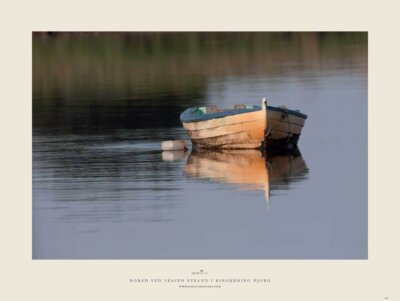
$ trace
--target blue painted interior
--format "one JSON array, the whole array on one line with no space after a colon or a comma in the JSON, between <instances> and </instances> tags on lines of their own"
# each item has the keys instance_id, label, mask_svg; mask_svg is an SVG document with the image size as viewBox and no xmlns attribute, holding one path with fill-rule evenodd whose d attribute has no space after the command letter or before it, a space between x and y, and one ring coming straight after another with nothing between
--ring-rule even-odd
<instances>
[{"instance_id":1,"label":"blue painted interior","mask_svg":"<svg viewBox=\"0 0 400 301\"><path fill-rule=\"evenodd\" d=\"M246 113L257 111L261 110L261 106L256 106L256 104L253 108L241 109L234 109L222 112L218 112L206 114L197 107L189 108L185 110L185 111L181 113L180 118L181 122L196 122L214 119L220 118L228 116ZM299 112L301 111L279 108L277 107L267 106L267 110L276 111L290 114L306 119L307 115Z\"/></svg>"}]
</instances>

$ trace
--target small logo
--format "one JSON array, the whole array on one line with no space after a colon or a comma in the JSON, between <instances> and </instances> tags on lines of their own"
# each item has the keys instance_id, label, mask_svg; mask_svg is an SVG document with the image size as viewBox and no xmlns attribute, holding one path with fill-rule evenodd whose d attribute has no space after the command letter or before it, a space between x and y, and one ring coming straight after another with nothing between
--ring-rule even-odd
<instances>
[{"instance_id":1,"label":"small logo","mask_svg":"<svg viewBox=\"0 0 400 301\"><path fill-rule=\"evenodd\" d=\"M202 269L201 270L192 272L193 275L207 275L208 273L208 272Z\"/></svg>"}]
</instances>

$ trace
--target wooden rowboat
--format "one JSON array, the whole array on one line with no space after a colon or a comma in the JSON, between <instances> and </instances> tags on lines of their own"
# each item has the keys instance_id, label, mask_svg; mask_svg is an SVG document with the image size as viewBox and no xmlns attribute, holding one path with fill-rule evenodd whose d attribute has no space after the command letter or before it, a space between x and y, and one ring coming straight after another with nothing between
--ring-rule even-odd
<instances>
[{"instance_id":1,"label":"wooden rowboat","mask_svg":"<svg viewBox=\"0 0 400 301\"><path fill-rule=\"evenodd\" d=\"M260 148L263 144L265 140L267 144L275 144L288 143L297 144L303 126L307 116L297 111L290 110L284 107L274 107L268 106L264 97L261 106L253 105L249 106L243 105L235 105L233 109L220 109L215 106L199 107L189 108L180 115L180 119L190 138L195 148L210 149L214 148L231 149L253 149Z\"/></svg>"},{"instance_id":2,"label":"wooden rowboat","mask_svg":"<svg viewBox=\"0 0 400 301\"><path fill-rule=\"evenodd\" d=\"M265 131L267 127L266 99L264 98L261 106L254 106L236 105L234 109L228 110L219 109L215 106L189 108L180 115L180 119L189 136L193 143L194 147L203 148L255 149L260 147L265 135Z\"/></svg>"}]
</instances>

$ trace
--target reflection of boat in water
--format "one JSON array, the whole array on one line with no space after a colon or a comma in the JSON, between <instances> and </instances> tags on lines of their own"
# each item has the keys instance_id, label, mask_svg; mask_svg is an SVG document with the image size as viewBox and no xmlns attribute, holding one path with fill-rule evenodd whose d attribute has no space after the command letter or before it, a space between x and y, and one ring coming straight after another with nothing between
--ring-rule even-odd
<instances>
[{"instance_id":1,"label":"reflection of boat in water","mask_svg":"<svg viewBox=\"0 0 400 301\"><path fill-rule=\"evenodd\" d=\"M267 153L264 157L261 152L256 150L229 150L214 151L196 150L191 153L186 163L184 170L186 175L199 178L208 179L215 182L231 184L237 185L240 189L249 190L260 190L265 191L265 196L268 204L269 199L270 189L283 187L293 181L304 178L308 171L307 167L297 147L289 151L271 153Z\"/></svg>"},{"instance_id":2,"label":"reflection of boat in water","mask_svg":"<svg viewBox=\"0 0 400 301\"><path fill-rule=\"evenodd\" d=\"M272 151L266 153L266 161L268 166L269 172L269 177L270 189L284 188L290 184L295 182L299 180L305 179L308 173L308 169L306 164L298 148L294 147L293 149L282 150Z\"/></svg>"}]
</instances>

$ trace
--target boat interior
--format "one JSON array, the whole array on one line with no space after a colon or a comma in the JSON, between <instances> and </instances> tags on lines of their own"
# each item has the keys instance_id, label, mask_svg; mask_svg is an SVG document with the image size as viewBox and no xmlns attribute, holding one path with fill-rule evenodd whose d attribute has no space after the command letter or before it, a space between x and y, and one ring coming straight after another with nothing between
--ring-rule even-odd
<instances>
[{"instance_id":1,"label":"boat interior","mask_svg":"<svg viewBox=\"0 0 400 301\"><path fill-rule=\"evenodd\" d=\"M253 105L235 104L233 108L229 109L222 109L218 107L215 105L209 105L205 107L199 107L198 110L201 111L197 113L204 114L210 114L214 113L225 112L234 110L253 109L254 109L254 107Z\"/></svg>"}]
</instances>

